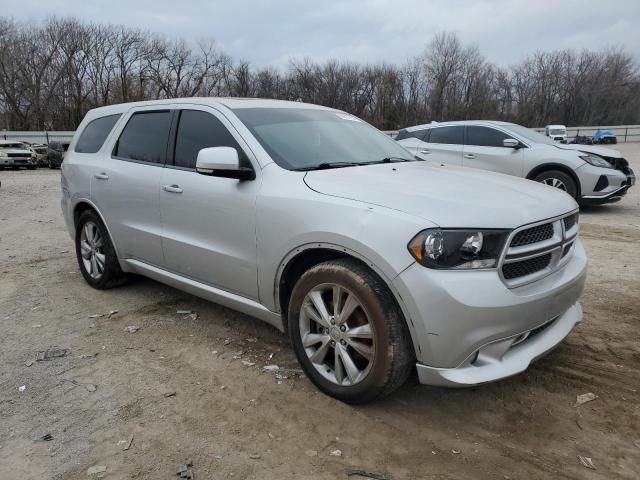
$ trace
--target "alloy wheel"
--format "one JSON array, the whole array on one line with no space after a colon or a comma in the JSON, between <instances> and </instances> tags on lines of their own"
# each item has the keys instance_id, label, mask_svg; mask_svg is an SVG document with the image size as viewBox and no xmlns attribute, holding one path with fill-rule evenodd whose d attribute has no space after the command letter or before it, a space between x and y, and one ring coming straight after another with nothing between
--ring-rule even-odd
<instances>
[{"instance_id":1,"label":"alloy wheel","mask_svg":"<svg viewBox=\"0 0 640 480\"><path fill-rule=\"evenodd\" d=\"M556 178L547 178L543 180L542 179L542 183L559 189L566 192L567 188L565 184L560 179Z\"/></svg>"},{"instance_id":2,"label":"alloy wheel","mask_svg":"<svg viewBox=\"0 0 640 480\"><path fill-rule=\"evenodd\" d=\"M86 222L82 229L80 239L80 249L82 258L82 262L86 271L92 278L97 280L101 278L104 272L106 257L104 250L104 244L97 225L92 222Z\"/></svg>"},{"instance_id":3,"label":"alloy wheel","mask_svg":"<svg viewBox=\"0 0 640 480\"><path fill-rule=\"evenodd\" d=\"M307 356L316 370L325 378L335 384L342 386L353 386L365 379L371 368L375 352L375 333L367 313L359 299L350 291L338 284L326 283L313 288L304 299L299 317L301 339Z\"/></svg>"}]
</instances>

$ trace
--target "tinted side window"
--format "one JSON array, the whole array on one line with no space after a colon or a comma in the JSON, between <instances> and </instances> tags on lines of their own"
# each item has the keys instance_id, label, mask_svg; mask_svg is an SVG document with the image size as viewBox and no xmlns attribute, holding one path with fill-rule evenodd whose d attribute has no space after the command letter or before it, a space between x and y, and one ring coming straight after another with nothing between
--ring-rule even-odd
<instances>
[{"instance_id":1,"label":"tinted side window","mask_svg":"<svg viewBox=\"0 0 640 480\"><path fill-rule=\"evenodd\" d=\"M169 132L171 121L171 111L155 111L153 112L140 112L132 115L119 138L114 151L114 155L121 158L156 163L164 163Z\"/></svg>"},{"instance_id":2,"label":"tinted side window","mask_svg":"<svg viewBox=\"0 0 640 480\"><path fill-rule=\"evenodd\" d=\"M84 153L94 153L98 152L117 121L120 118L121 114L116 114L95 119L86 126L76 144L75 148L75 152Z\"/></svg>"},{"instance_id":3,"label":"tinted side window","mask_svg":"<svg viewBox=\"0 0 640 480\"><path fill-rule=\"evenodd\" d=\"M424 137L427 130L426 129L422 129L410 131L406 129L402 129L398 134L395 139L396 141L408 138L416 138L420 140L423 140L423 136Z\"/></svg>"},{"instance_id":4,"label":"tinted side window","mask_svg":"<svg viewBox=\"0 0 640 480\"><path fill-rule=\"evenodd\" d=\"M198 152L202 149L209 147L226 146L235 148L238 152L241 166L251 166L242 149L222 122L212 115L206 112L194 110L183 110L180 114L175 148L174 165L181 167L195 169Z\"/></svg>"},{"instance_id":5,"label":"tinted side window","mask_svg":"<svg viewBox=\"0 0 640 480\"><path fill-rule=\"evenodd\" d=\"M451 126L447 127L439 127L431 129L429 139L429 143L450 144L463 144L463 137L464 127L460 126Z\"/></svg>"},{"instance_id":6,"label":"tinted side window","mask_svg":"<svg viewBox=\"0 0 640 480\"><path fill-rule=\"evenodd\" d=\"M513 138L508 135L498 130L489 127L477 126L468 126L466 132L466 136L465 145L498 147L503 147L503 140Z\"/></svg>"}]
</instances>

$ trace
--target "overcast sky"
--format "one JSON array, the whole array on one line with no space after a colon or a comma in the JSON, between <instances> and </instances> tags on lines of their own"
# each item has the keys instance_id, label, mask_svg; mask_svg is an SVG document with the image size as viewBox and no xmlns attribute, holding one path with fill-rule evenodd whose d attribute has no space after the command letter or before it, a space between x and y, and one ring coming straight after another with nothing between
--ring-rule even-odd
<instances>
[{"instance_id":1,"label":"overcast sky","mask_svg":"<svg viewBox=\"0 0 640 480\"><path fill-rule=\"evenodd\" d=\"M308 57L318 60L331 58L364 62L384 61L399 64L420 53L434 33L445 30L456 32L465 43L476 43L489 61L505 66L518 62L527 54L536 50L549 50L568 47L597 49L604 46L624 46L635 58L640 60L640 0L579 0L457 0L319 0L225 0L4 0L0 15L11 14L15 20L41 19L51 14L76 17L83 20L139 27L192 41L202 38L214 38L220 48L236 59L245 59L257 66L269 65L285 66L289 57Z\"/></svg>"}]
</instances>

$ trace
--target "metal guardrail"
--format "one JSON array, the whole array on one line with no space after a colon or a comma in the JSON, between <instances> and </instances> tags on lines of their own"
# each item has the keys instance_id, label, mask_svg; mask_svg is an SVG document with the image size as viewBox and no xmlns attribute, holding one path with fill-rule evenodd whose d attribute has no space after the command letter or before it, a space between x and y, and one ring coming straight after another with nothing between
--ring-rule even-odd
<instances>
[{"instance_id":1,"label":"metal guardrail","mask_svg":"<svg viewBox=\"0 0 640 480\"><path fill-rule=\"evenodd\" d=\"M572 138L576 136L586 136L591 137L598 129L603 130L609 130L613 131L617 138L618 143L636 142L640 142L640 125L624 125L622 126L593 126L567 127L568 138ZM4 130L0 132L0 139L8 140L27 141L33 143L43 143L47 144L53 140L59 141L66 140L70 141L74 135L74 131L8 131ZM397 135L398 130L385 131L383 132L393 138ZM544 134L544 127L531 128L533 130Z\"/></svg>"},{"instance_id":2,"label":"metal guardrail","mask_svg":"<svg viewBox=\"0 0 640 480\"><path fill-rule=\"evenodd\" d=\"M32 143L48 144L51 141L63 141L65 140L70 141L74 135L74 131L10 131L2 130L0 133L0 139L6 140L25 141Z\"/></svg>"}]
</instances>

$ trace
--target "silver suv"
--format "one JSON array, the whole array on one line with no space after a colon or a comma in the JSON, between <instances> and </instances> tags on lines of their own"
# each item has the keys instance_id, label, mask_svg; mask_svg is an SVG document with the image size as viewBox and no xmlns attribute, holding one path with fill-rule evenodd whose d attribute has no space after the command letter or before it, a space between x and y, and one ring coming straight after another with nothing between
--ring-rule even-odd
<instances>
[{"instance_id":1,"label":"silver suv","mask_svg":"<svg viewBox=\"0 0 640 480\"><path fill-rule=\"evenodd\" d=\"M109 106L90 111L80 125L62 164L62 209L70 233L75 240L78 263L85 280L94 288L103 289L122 284L128 273L141 274L266 321L290 336L293 349L310 380L326 393L349 403L367 402L397 389L416 365L420 382L433 385L466 386L497 380L520 372L563 340L583 317L578 301L585 280L587 260L578 235L577 203L567 194L522 179L419 161L394 141L356 117L340 111L307 104L267 100L190 98Z\"/></svg>"},{"instance_id":2,"label":"silver suv","mask_svg":"<svg viewBox=\"0 0 640 480\"><path fill-rule=\"evenodd\" d=\"M636 178L627 161L615 150L596 146L559 144L552 139L525 127L511 123L492 121L463 121L420 125L401 130L395 139L418 157L437 162L493 171L534 180L567 192L582 205L592 205L619 201L635 183Z\"/></svg>"}]
</instances>

